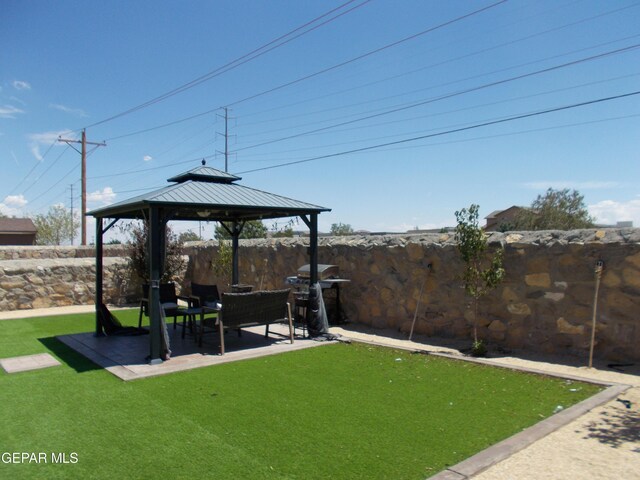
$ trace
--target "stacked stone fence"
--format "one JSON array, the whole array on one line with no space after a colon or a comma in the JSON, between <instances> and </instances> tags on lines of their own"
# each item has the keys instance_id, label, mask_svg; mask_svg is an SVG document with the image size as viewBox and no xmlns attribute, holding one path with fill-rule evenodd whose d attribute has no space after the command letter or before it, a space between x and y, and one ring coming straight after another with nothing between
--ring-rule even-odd
<instances>
[{"instance_id":1,"label":"stacked stone fence","mask_svg":"<svg viewBox=\"0 0 640 480\"><path fill-rule=\"evenodd\" d=\"M0 311L21 310L76 305L93 304L95 296L95 247L71 247L21 246L19 247L0 247ZM127 248L121 245L109 245L104 247L104 281L105 299L110 303L121 305L129 304L139 298L139 281L132 276L127 266Z\"/></svg>"},{"instance_id":2,"label":"stacked stone fence","mask_svg":"<svg viewBox=\"0 0 640 480\"><path fill-rule=\"evenodd\" d=\"M95 247L89 246L0 246L0 261L17 260L77 259L86 258L95 258ZM105 257L118 257L123 258L127 256L127 246L120 244L106 245L103 248Z\"/></svg>"},{"instance_id":3,"label":"stacked stone fence","mask_svg":"<svg viewBox=\"0 0 640 480\"><path fill-rule=\"evenodd\" d=\"M585 356L589 350L596 280L595 265L599 259L606 265L599 286L595 354L616 361L640 361L640 257L640 229L603 229L593 230L505 233L493 233L489 240L492 248L504 248L505 281L480 301L477 323L479 336L495 348L528 350L546 353L566 353ZM391 328L408 334L415 315L415 332L436 337L472 339L474 309L462 286L460 276L464 266L458 253L453 234L428 234L424 235L355 236L321 238L319 248L319 263L339 265L342 276L352 281L342 287L342 305L350 321L378 328ZM281 288L286 277L295 274L298 267L309 262L307 254L308 240L288 239L284 240L254 240L241 242L239 281L263 288ZM186 276L200 282L216 282L213 270L216 254L216 246L201 244L188 248L190 261Z\"/></svg>"},{"instance_id":4,"label":"stacked stone fence","mask_svg":"<svg viewBox=\"0 0 640 480\"><path fill-rule=\"evenodd\" d=\"M640 234L640 229L603 229L556 232L492 233L490 243L493 248L504 248L505 281L481 300L477 322L479 334L493 348L522 349L546 353L571 353L585 356L589 347L596 280L594 268L598 259L605 262L598 295L596 356L614 361L640 361ZM319 263L339 265L342 276L352 281L342 287L342 304L349 321L379 328L389 328L408 333L415 315L415 332L435 337L471 339L475 312L461 285L460 276L463 266L452 234L406 235L334 237L320 238ZM95 285L95 264L92 247L72 248L61 253L35 247L5 248L0 248L0 310L92 303ZM240 243L240 281L263 289L282 288L286 277L294 274L301 265L308 263L308 238L245 240ZM126 250L120 246L109 246L105 251L105 301L120 305L134 302L139 297L140 287L127 270ZM221 290L228 290L228 280L217 278L215 270L218 248L216 242L193 242L185 247L184 253L189 259L185 274L178 282L187 293L191 282L218 284Z\"/></svg>"}]
</instances>

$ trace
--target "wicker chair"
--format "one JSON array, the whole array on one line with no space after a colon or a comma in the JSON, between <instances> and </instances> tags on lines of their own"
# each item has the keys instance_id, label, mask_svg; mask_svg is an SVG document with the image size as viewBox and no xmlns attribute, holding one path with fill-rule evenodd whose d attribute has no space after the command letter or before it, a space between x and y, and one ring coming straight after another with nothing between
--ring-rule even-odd
<instances>
[{"instance_id":1,"label":"wicker chair","mask_svg":"<svg viewBox=\"0 0 640 480\"><path fill-rule=\"evenodd\" d=\"M175 330L177 323L177 317L182 314L179 309L178 304L179 299L189 303L189 298L182 296L178 296L176 292L176 287L175 283L166 283L164 284L160 284L159 292L160 298L160 302L167 317L173 317L174 321L173 325ZM142 284L143 295L140 301L139 322L138 328L140 328L142 324L142 316L149 316L149 284Z\"/></svg>"},{"instance_id":2,"label":"wicker chair","mask_svg":"<svg viewBox=\"0 0 640 480\"><path fill-rule=\"evenodd\" d=\"M192 307L216 307L220 300L220 296L216 285L206 285L191 282L191 293L190 298Z\"/></svg>"}]
</instances>

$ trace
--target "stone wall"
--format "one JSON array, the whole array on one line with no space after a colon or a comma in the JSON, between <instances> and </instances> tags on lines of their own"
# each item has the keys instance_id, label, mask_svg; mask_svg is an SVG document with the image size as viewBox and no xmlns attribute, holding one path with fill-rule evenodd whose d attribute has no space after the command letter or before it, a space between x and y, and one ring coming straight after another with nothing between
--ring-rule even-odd
<instances>
[{"instance_id":1,"label":"stone wall","mask_svg":"<svg viewBox=\"0 0 640 480\"><path fill-rule=\"evenodd\" d=\"M582 355L588 354L595 288L594 266L598 259L606 262L598 297L596 357L619 361L640 361L640 250L640 229L604 229L561 232L495 233L489 238L492 246L504 246L505 282L481 301L478 318L479 334L492 347L525 349L547 353L565 352ZM319 262L339 265L342 276L352 280L342 290L343 307L350 321L381 328L391 328L408 333L417 309L416 332L432 336L470 339L472 334L473 310L458 279L463 267L452 234L333 237L320 239ZM85 303L93 302L95 268L92 248L42 249L35 247L0 248L0 310ZM240 281L263 289L282 288L286 277L295 274L298 267L309 262L307 254L308 239L241 240ZM119 304L135 301L139 295L139 286L128 277L123 247L108 247L105 262L105 297L107 302ZM190 260L182 284L188 293L191 278L200 283L216 283L224 291L227 280L216 278L213 267L217 254L217 243L189 243L184 249Z\"/></svg>"},{"instance_id":2,"label":"stone wall","mask_svg":"<svg viewBox=\"0 0 640 480\"><path fill-rule=\"evenodd\" d=\"M95 295L95 249L91 247L0 247L0 311L19 310L74 305L93 304ZM110 246L105 246L104 271L104 288L105 298L108 303L123 305L134 302L139 296L139 283L131 277L127 267L126 248L122 246Z\"/></svg>"},{"instance_id":3,"label":"stone wall","mask_svg":"<svg viewBox=\"0 0 640 480\"><path fill-rule=\"evenodd\" d=\"M525 349L547 353L564 352L581 355L588 353L595 291L595 264L598 259L605 262L598 298L596 355L616 361L640 360L640 253L640 229L606 229L562 232L493 233L490 238L491 246L504 246L505 281L481 301L478 316L479 336L495 347ZM459 279L463 267L452 234L431 234L427 235L346 237L322 238L319 247L319 262L339 265L342 276L353 280L342 289L343 306L350 321L381 328L391 328L408 333L417 308L416 332L432 336L468 339L472 337L473 309ZM295 273L298 267L308 262L306 239L254 240L241 242L240 282L267 288L282 288L284 278ZM190 260L187 276L199 282L223 283L215 278L211 263L215 256L215 245L200 244L188 248Z\"/></svg>"},{"instance_id":4,"label":"stone wall","mask_svg":"<svg viewBox=\"0 0 640 480\"><path fill-rule=\"evenodd\" d=\"M95 248L91 246L0 246L0 261L9 260L31 260L48 259L95 258ZM125 257L127 253L127 248L123 245L104 245L103 249L105 257Z\"/></svg>"}]
</instances>

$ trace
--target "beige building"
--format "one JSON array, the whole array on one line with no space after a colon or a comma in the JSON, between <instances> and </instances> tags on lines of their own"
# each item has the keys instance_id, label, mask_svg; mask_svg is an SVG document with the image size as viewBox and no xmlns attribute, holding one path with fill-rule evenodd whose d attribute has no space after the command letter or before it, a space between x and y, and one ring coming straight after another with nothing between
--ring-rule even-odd
<instances>
[{"instance_id":1,"label":"beige building","mask_svg":"<svg viewBox=\"0 0 640 480\"><path fill-rule=\"evenodd\" d=\"M524 207L512 206L504 210L497 210L491 213L485 218L486 220L485 231L500 231L503 225L511 224L515 218Z\"/></svg>"}]
</instances>

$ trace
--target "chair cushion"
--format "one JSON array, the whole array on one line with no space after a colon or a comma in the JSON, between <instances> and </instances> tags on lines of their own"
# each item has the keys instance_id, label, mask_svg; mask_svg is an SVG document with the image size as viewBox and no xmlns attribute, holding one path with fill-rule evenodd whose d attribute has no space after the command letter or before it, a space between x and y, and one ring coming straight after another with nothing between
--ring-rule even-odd
<instances>
[{"instance_id":1,"label":"chair cushion","mask_svg":"<svg viewBox=\"0 0 640 480\"><path fill-rule=\"evenodd\" d=\"M178 304L173 302L166 302L161 304L161 306L166 310L176 309L178 306Z\"/></svg>"}]
</instances>

